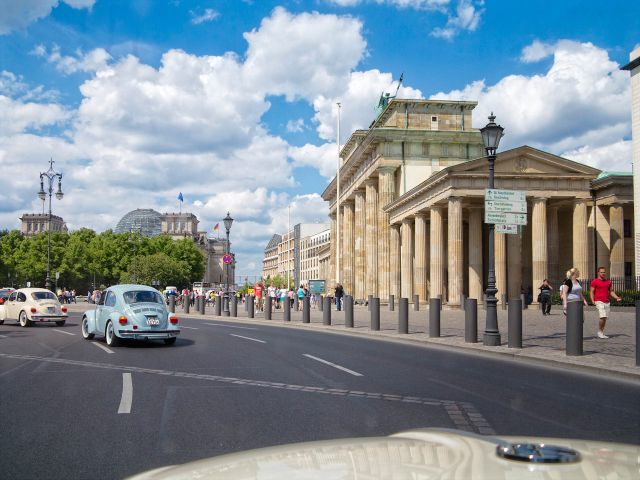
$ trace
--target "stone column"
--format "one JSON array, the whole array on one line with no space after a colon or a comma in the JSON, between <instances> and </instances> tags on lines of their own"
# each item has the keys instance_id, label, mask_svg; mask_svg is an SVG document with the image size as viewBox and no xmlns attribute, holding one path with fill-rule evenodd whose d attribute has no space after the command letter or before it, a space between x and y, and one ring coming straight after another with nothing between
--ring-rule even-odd
<instances>
[{"instance_id":1,"label":"stone column","mask_svg":"<svg viewBox=\"0 0 640 480\"><path fill-rule=\"evenodd\" d=\"M461 304L461 296L463 293L464 282L463 275L463 231L462 200L458 197L450 197L448 200L448 238L447 242L448 260L448 304L458 306Z\"/></svg>"},{"instance_id":2,"label":"stone column","mask_svg":"<svg viewBox=\"0 0 640 480\"><path fill-rule=\"evenodd\" d=\"M559 251L560 247L559 242L558 215L558 207L551 207L547 206L547 230L548 272L547 274L551 282L563 281L564 275L559 272ZM557 286L552 283L555 288Z\"/></svg>"},{"instance_id":3,"label":"stone column","mask_svg":"<svg viewBox=\"0 0 640 480\"><path fill-rule=\"evenodd\" d=\"M474 207L469 210L469 298L476 298L480 304L483 300L483 261L482 228L483 222L482 213L482 209Z\"/></svg>"},{"instance_id":4,"label":"stone column","mask_svg":"<svg viewBox=\"0 0 640 480\"><path fill-rule=\"evenodd\" d=\"M393 294L396 300L400 298L401 292L401 260L400 256L401 246L401 238L400 225L394 224L390 226L390 252L389 256L390 274L390 294Z\"/></svg>"},{"instance_id":5,"label":"stone column","mask_svg":"<svg viewBox=\"0 0 640 480\"><path fill-rule=\"evenodd\" d=\"M413 293L413 218L406 218L402 220L401 231L401 293L404 298L412 299Z\"/></svg>"},{"instance_id":6,"label":"stone column","mask_svg":"<svg viewBox=\"0 0 640 480\"><path fill-rule=\"evenodd\" d=\"M427 237L426 231L427 227L427 217L426 213L419 213L415 215L415 226L414 230L415 236L415 254L414 277L414 294L419 295L420 302L424 302L428 300L427 293L427 257L426 253L427 247L426 241Z\"/></svg>"},{"instance_id":7,"label":"stone column","mask_svg":"<svg viewBox=\"0 0 640 480\"><path fill-rule=\"evenodd\" d=\"M330 255L326 281L327 289L334 285L336 281L336 245L338 240L336 236L337 235L336 230L336 214L331 212L330 217L331 224L330 237Z\"/></svg>"},{"instance_id":8,"label":"stone column","mask_svg":"<svg viewBox=\"0 0 640 480\"><path fill-rule=\"evenodd\" d=\"M378 292L379 296L383 301L387 301L390 293L390 273L391 269L390 262L390 236L389 215L382 210L387 205L396 199L395 184L395 173L396 167L383 167L378 170L378 256Z\"/></svg>"},{"instance_id":9,"label":"stone column","mask_svg":"<svg viewBox=\"0 0 640 480\"><path fill-rule=\"evenodd\" d=\"M430 298L436 298L443 294L444 255L443 252L444 248L443 241L443 214L441 206L433 206L430 210L430 288L431 286Z\"/></svg>"},{"instance_id":10,"label":"stone column","mask_svg":"<svg viewBox=\"0 0 640 480\"><path fill-rule=\"evenodd\" d=\"M495 263L496 283L498 303L502 303L502 295L504 294L508 295L507 282L507 257L506 234L500 233L494 233L495 253Z\"/></svg>"},{"instance_id":11,"label":"stone column","mask_svg":"<svg viewBox=\"0 0 640 480\"><path fill-rule=\"evenodd\" d=\"M533 206L532 211L532 222L531 226L532 236L532 272L533 282L532 286L533 292L533 297L536 304L538 288L542 283L544 279L548 277L547 260L548 262L547 223L546 214L547 198L534 198L532 202Z\"/></svg>"},{"instance_id":12,"label":"stone column","mask_svg":"<svg viewBox=\"0 0 640 480\"><path fill-rule=\"evenodd\" d=\"M366 298L365 291L365 277L366 273L365 252L365 236L366 226L365 203L365 190L355 190L355 276L354 299L360 301Z\"/></svg>"},{"instance_id":13,"label":"stone column","mask_svg":"<svg viewBox=\"0 0 640 480\"><path fill-rule=\"evenodd\" d=\"M588 265L588 247L587 208L587 201L580 199L574 201L573 210L573 267L579 268L581 280L589 278Z\"/></svg>"},{"instance_id":14,"label":"stone column","mask_svg":"<svg viewBox=\"0 0 640 480\"><path fill-rule=\"evenodd\" d=\"M378 272L377 268L378 264L378 204L377 179L370 178L365 181L366 193L366 232L365 253L366 261L365 296L372 295L377 297Z\"/></svg>"},{"instance_id":15,"label":"stone column","mask_svg":"<svg viewBox=\"0 0 640 480\"><path fill-rule=\"evenodd\" d=\"M619 204L610 205L609 211L610 227L611 231L610 238L611 246L610 261L611 265L609 274L611 278L624 278L624 225L623 206Z\"/></svg>"},{"instance_id":16,"label":"stone column","mask_svg":"<svg viewBox=\"0 0 640 480\"><path fill-rule=\"evenodd\" d=\"M507 287L509 299L519 299L521 294L522 286L522 234L507 234L507 257L508 255L507 269L508 287Z\"/></svg>"},{"instance_id":17,"label":"stone column","mask_svg":"<svg viewBox=\"0 0 640 480\"><path fill-rule=\"evenodd\" d=\"M343 242L342 246L343 252L342 258L344 263L343 270L343 280L342 282L345 294L353 295L354 290L354 258L355 254L354 243L354 204L352 200L348 200L343 203Z\"/></svg>"},{"instance_id":18,"label":"stone column","mask_svg":"<svg viewBox=\"0 0 640 480\"><path fill-rule=\"evenodd\" d=\"M602 266L605 268L609 275L611 275L610 269L611 237L611 230L609 220L609 206L597 206L595 210L596 210L595 220L597 233L596 238L597 263L596 268Z\"/></svg>"}]
</instances>

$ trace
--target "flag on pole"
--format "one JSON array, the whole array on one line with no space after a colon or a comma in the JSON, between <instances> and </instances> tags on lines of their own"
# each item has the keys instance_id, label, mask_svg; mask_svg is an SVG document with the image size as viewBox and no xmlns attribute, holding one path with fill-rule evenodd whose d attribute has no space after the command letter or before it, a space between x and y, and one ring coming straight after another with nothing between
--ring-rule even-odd
<instances>
[{"instance_id":1,"label":"flag on pole","mask_svg":"<svg viewBox=\"0 0 640 480\"><path fill-rule=\"evenodd\" d=\"M182 201L183 203L184 199L182 192L180 192L177 198L181 203Z\"/></svg>"},{"instance_id":2,"label":"flag on pole","mask_svg":"<svg viewBox=\"0 0 640 480\"><path fill-rule=\"evenodd\" d=\"M219 223L217 223L213 228L214 232L215 231L219 230Z\"/></svg>"}]
</instances>

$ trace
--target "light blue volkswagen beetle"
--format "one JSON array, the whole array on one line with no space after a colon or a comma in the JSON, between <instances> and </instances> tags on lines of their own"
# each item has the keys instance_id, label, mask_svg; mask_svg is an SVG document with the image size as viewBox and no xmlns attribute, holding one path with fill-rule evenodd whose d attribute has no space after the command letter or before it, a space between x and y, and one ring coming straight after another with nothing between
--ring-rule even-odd
<instances>
[{"instance_id":1,"label":"light blue volkswagen beetle","mask_svg":"<svg viewBox=\"0 0 640 480\"><path fill-rule=\"evenodd\" d=\"M177 315L168 313L162 294L155 289L144 285L126 284L109 287L103 292L95 308L85 312L82 318L82 337L90 341L96 334L105 336L107 345L115 347L121 343L121 339L163 339L165 344L170 345L174 344L179 333L178 320Z\"/></svg>"}]
</instances>

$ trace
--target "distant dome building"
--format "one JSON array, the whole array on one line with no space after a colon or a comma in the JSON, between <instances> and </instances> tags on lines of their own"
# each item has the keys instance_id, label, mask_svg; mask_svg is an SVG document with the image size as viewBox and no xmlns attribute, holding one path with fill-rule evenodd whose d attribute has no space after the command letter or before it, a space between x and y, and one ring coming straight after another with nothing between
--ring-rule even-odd
<instances>
[{"instance_id":1,"label":"distant dome building","mask_svg":"<svg viewBox=\"0 0 640 480\"><path fill-rule=\"evenodd\" d=\"M116 225L115 233L128 233L132 231L140 232L140 234L146 237L151 237L160 235L162 232L162 214L152 209L136 209L125 214Z\"/></svg>"}]
</instances>

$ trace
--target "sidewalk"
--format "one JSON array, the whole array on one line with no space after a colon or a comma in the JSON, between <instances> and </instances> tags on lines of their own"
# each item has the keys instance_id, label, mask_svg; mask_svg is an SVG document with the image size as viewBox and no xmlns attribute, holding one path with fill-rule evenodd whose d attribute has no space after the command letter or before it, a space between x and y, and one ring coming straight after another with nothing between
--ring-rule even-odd
<instances>
[{"instance_id":1,"label":"sidewalk","mask_svg":"<svg viewBox=\"0 0 640 480\"><path fill-rule=\"evenodd\" d=\"M193 310L187 316L178 305L175 312L181 317L221 321L242 321L260 324L269 324L289 328L308 328L342 334L361 335L382 339L421 344L432 347L458 350L559 368L578 370L588 373L619 377L629 380L640 381L640 367L635 367L635 308L617 308L612 311L605 330L610 339L600 339L596 337L598 318L594 307L585 308L583 356L566 356L565 351L565 317L559 307L554 307L550 316L543 316L538 308L531 307L523 311L523 349L507 348L507 311L498 307L498 320L502 343L500 347L486 347L481 343L485 325L485 310L478 308L478 343L464 343L464 312L460 310L441 310L441 338L430 338L428 332L428 307L422 304L418 312L413 311L413 305L409 305L409 334L397 333L398 319L398 305L395 312L390 312L385 304L380 310L380 331L370 331L370 313L367 308L358 306L354 310L354 328L345 328L344 311L338 312L333 308L331 313L332 326L323 326L323 312L311 308L310 324L302 324L302 311L291 311L291 322L283 322L283 310L276 310L272 315L272 321L265 320L262 312L256 312L254 320L248 318L243 304L238 306L238 318L214 316L214 308L208 307L204 316ZM72 311L82 311L94 306L85 303L70 306Z\"/></svg>"}]
</instances>

